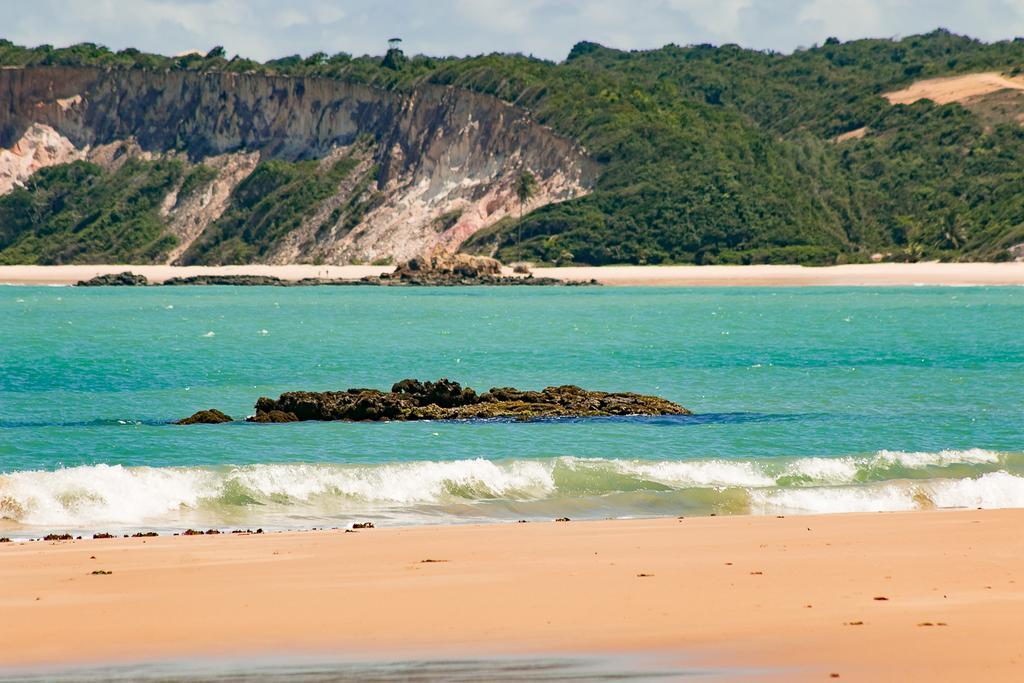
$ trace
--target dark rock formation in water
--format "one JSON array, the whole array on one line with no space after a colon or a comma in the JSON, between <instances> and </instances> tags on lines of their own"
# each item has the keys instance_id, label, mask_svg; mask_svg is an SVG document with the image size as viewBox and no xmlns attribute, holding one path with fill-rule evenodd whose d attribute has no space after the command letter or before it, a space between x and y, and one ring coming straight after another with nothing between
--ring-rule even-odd
<instances>
[{"instance_id":1,"label":"dark rock formation in water","mask_svg":"<svg viewBox=\"0 0 1024 683\"><path fill-rule=\"evenodd\" d=\"M188 417L178 421L175 423L181 425L198 424L218 424L233 421L231 417L216 409L210 409L199 411Z\"/></svg>"},{"instance_id":2,"label":"dark rock formation in water","mask_svg":"<svg viewBox=\"0 0 1024 683\"><path fill-rule=\"evenodd\" d=\"M252 422L327 421L357 421L471 419L503 418L523 420L558 417L585 417L627 415L690 415L687 409L666 399L632 393L611 393L585 390L573 385L549 387L541 391L524 391L512 388L493 388L482 394L447 379L429 382L407 379L395 384L390 392L357 388L333 392L286 392L276 399L261 397L256 404L256 415L247 419Z\"/></svg>"},{"instance_id":3,"label":"dark rock formation in water","mask_svg":"<svg viewBox=\"0 0 1024 683\"><path fill-rule=\"evenodd\" d=\"M272 409L262 412L257 412L257 414L248 418L247 421L252 422L275 423L280 423L295 422L300 420L293 413Z\"/></svg>"},{"instance_id":4,"label":"dark rock formation in water","mask_svg":"<svg viewBox=\"0 0 1024 683\"><path fill-rule=\"evenodd\" d=\"M400 265L392 273L363 278L360 282L366 284L388 286L560 286L597 285L597 281L566 281L553 278L541 278L503 275L501 263L493 258L463 254L443 254L414 258Z\"/></svg>"},{"instance_id":5,"label":"dark rock formation in water","mask_svg":"<svg viewBox=\"0 0 1024 683\"><path fill-rule=\"evenodd\" d=\"M196 275L198 276L178 277L169 278L160 284L164 286L213 285L248 286L285 286L294 285L298 283L272 276L254 275Z\"/></svg>"},{"instance_id":6,"label":"dark rock formation in water","mask_svg":"<svg viewBox=\"0 0 1024 683\"><path fill-rule=\"evenodd\" d=\"M170 278L155 286L221 285L226 286L279 286L283 287L306 286L589 286L600 285L597 281L569 281L543 277L502 275L501 263L492 258L462 254L439 254L428 257L415 258L399 265L394 272L355 280L351 279L308 278L297 280L288 280L266 275L220 275L212 274ZM145 276L123 271L122 273L98 275L87 281L79 281L76 286L146 286L150 284Z\"/></svg>"},{"instance_id":7,"label":"dark rock formation in water","mask_svg":"<svg viewBox=\"0 0 1024 683\"><path fill-rule=\"evenodd\" d=\"M149 284L147 278L143 275L137 274L130 272L122 272L120 273L99 275L88 280L76 282L76 286L85 287L108 286L145 286Z\"/></svg>"}]
</instances>

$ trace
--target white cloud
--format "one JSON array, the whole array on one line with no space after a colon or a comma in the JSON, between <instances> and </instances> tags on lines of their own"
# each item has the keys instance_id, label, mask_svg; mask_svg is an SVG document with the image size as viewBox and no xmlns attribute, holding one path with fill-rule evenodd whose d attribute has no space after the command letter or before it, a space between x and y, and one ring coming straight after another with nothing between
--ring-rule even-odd
<instances>
[{"instance_id":1,"label":"white cloud","mask_svg":"<svg viewBox=\"0 0 1024 683\"><path fill-rule=\"evenodd\" d=\"M686 12L698 28L709 36L705 42L711 42L716 36L726 36L725 41L735 41L739 39L740 19L740 12L752 4L755 0L667 0L667 5L678 11Z\"/></svg>"},{"instance_id":2,"label":"white cloud","mask_svg":"<svg viewBox=\"0 0 1024 683\"><path fill-rule=\"evenodd\" d=\"M293 8L285 8L280 10L273 15L273 24L280 27L287 28L311 24L311 17Z\"/></svg>"},{"instance_id":3,"label":"white cloud","mask_svg":"<svg viewBox=\"0 0 1024 683\"><path fill-rule=\"evenodd\" d=\"M321 24L326 24L339 21L346 16L345 10L337 3L329 2L325 0L320 0L312 4L312 14L316 21Z\"/></svg>"},{"instance_id":4,"label":"white cloud","mask_svg":"<svg viewBox=\"0 0 1024 683\"><path fill-rule=\"evenodd\" d=\"M505 0L455 0L453 9L457 15L473 23L477 30L484 32L522 33L530 30L534 13L546 3L536 0L522 0L515 2L509 2ZM443 13L443 3L438 3L434 6Z\"/></svg>"},{"instance_id":5,"label":"white cloud","mask_svg":"<svg viewBox=\"0 0 1024 683\"><path fill-rule=\"evenodd\" d=\"M813 0L800 9L797 20L811 22L824 28L828 34L843 38L870 36L877 36L885 25L885 13L878 3L864 2L855 4L842 0Z\"/></svg>"}]
</instances>

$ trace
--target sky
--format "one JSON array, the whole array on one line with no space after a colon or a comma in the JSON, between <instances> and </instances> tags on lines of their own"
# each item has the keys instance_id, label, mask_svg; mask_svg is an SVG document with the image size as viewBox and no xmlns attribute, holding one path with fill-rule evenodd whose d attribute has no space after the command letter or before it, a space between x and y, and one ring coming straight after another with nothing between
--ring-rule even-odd
<instances>
[{"instance_id":1,"label":"sky","mask_svg":"<svg viewBox=\"0 0 1024 683\"><path fill-rule=\"evenodd\" d=\"M406 54L471 55L493 52L519 52L558 61L564 58L574 43L585 39L621 49L657 48L666 44L737 43L745 47L788 52L822 42L831 35L844 40L867 37L894 37L926 32L938 27L990 41L1024 36L1024 0L236 0L0 0L0 36L24 45L52 44L59 47L88 40L116 50L131 47L167 55L224 45L229 56L237 54L262 61L292 54L328 53L383 54L388 37L401 37Z\"/></svg>"}]
</instances>

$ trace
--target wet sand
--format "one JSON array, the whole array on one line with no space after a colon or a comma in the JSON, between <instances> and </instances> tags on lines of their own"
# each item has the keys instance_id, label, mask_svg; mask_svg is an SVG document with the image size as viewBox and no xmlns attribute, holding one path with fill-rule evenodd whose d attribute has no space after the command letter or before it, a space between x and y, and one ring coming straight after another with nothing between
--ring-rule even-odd
<instances>
[{"instance_id":1,"label":"wet sand","mask_svg":"<svg viewBox=\"0 0 1024 683\"><path fill-rule=\"evenodd\" d=\"M823 267L811 267L776 265L724 266L624 266L537 268L532 271L536 276L585 281L594 279L603 284L629 286L807 286L1024 285L1024 262L1005 263L962 263L864 264ZM268 275L290 280L321 277L326 278L355 279L393 271L393 266L374 266L256 265L209 267L181 267L162 265L76 265L72 266L0 266L0 284L68 285L102 274L129 271L144 275L152 282L158 283L170 278L200 275ZM505 268L507 276L513 274L511 269Z\"/></svg>"},{"instance_id":2,"label":"wet sand","mask_svg":"<svg viewBox=\"0 0 1024 683\"><path fill-rule=\"evenodd\" d=\"M956 511L773 517L730 517L452 526L265 534L0 544L0 666L282 654L357 656L364 658L477 657L514 654L663 653L677 655L686 666L767 671L759 680L826 680L835 672L845 680L1020 681L1024 670L1024 510Z\"/></svg>"}]
</instances>

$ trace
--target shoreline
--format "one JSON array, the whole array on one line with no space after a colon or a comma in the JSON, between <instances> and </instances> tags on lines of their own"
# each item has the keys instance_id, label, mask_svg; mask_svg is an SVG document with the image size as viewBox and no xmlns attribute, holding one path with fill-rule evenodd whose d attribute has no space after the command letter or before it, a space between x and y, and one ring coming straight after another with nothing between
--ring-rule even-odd
<instances>
[{"instance_id":1,"label":"shoreline","mask_svg":"<svg viewBox=\"0 0 1024 683\"><path fill-rule=\"evenodd\" d=\"M1021 628L1024 597L1023 508L765 517L738 516L553 523L430 526L336 531L15 543L0 545L0 667L52 666L264 654L353 656L380 658L626 653L660 653L678 657L688 666L765 671L769 680L820 680L832 674L871 680L968 680L984 669L985 680L1015 680L1024 666L1024 648L1010 635Z\"/></svg>"},{"instance_id":2,"label":"shoreline","mask_svg":"<svg viewBox=\"0 0 1024 683\"><path fill-rule=\"evenodd\" d=\"M394 266L334 266L297 264L280 266L258 264L209 267L205 266L135 265L104 264L100 265L73 265L39 266L34 265L0 266L0 284L11 285L73 285L82 280L88 280L99 275L120 273L128 271L145 276L151 282L160 283L175 277L187 277L207 275L224 275L239 276L252 275L277 277L281 279L295 281L308 278L347 279L357 280L367 276L376 276L394 271Z\"/></svg>"},{"instance_id":3,"label":"shoreline","mask_svg":"<svg viewBox=\"0 0 1024 683\"><path fill-rule=\"evenodd\" d=\"M612 286L656 286L791 287L814 286L977 286L1024 285L1024 262L990 263L928 263L895 263L859 264L813 267L793 265L638 266L567 267L536 269L549 277L580 280L596 279L602 284Z\"/></svg>"},{"instance_id":4,"label":"shoreline","mask_svg":"<svg viewBox=\"0 0 1024 683\"><path fill-rule=\"evenodd\" d=\"M1024 285L1024 262L986 263L891 263L809 267L793 265L705 266L611 266L536 268L531 271L537 277L548 277L570 281L588 281L592 279L609 286L768 286L783 287L806 286L997 286ZM265 275L293 281L306 278L355 279L392 272L395 266L279 265L200 266L136 265L115 265L0 266L0 285L69 285L103 274L113 274L129 271L146 276L152 282L161 282L172 277L186 277L200 275ZM513 275L511 268L505 268L505 275Z\"/></svg>"}]
</instances>

